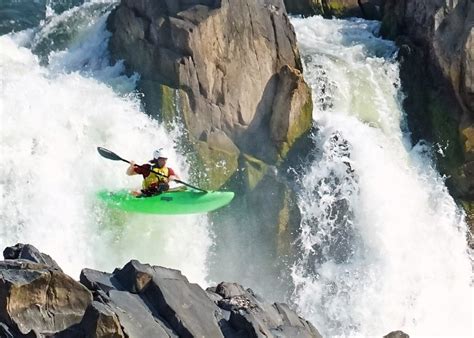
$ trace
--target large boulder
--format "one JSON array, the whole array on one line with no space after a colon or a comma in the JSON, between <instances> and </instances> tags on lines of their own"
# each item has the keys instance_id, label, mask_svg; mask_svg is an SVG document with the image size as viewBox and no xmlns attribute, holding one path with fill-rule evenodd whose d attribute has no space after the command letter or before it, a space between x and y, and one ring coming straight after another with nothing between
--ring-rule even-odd
<instances>
[{"instance_id":1,"label":"large boulder","mask_svg":"<svg viewBox=\"0 0 474 338\"><path fill-rule=\"evenodd\" d=\"M81 321L86 309L92 301L92 294L88 289L60 271L43 264L34 263L27 260L18 259L0 262L0 321L6 324L15 332L26 334L33 332L40 334L48 334L60 331Z\"/></svg>"},{"instance_id":2,"label":"large boulder","mask_svg":"<svg viewBox=\"0 0 474 338\"><path fill-rule=\"evenodd\" d=\"M298 88L307 87L301 74L302 68L294 31L289 21L283 4L281 0L261 1L211 1L207 0L181 1L133 1L123 0L107 21L112 34L109 46L113 56L118 59L124 59L129 70L141 73L141 85L148 112L169 121L177 116L181 117L188 129L191 141L211 173L223 160L227 162L228 172L223 175L214 175L215 186L221 185L234 173L239 152L248 153L273 164L285 156L281 146L281 140L274 141L270 132L269 123L275 113L274 107L276 98L283 95L295 103L291 112L289 105L277 112L281 121L283 115L298 122L299 131L293 135L291 129L279 131L289 140L302 135L311 125L311 91ZM282 66L292 70L293 76L282 76Z\"/></svg>"}]
</instances>

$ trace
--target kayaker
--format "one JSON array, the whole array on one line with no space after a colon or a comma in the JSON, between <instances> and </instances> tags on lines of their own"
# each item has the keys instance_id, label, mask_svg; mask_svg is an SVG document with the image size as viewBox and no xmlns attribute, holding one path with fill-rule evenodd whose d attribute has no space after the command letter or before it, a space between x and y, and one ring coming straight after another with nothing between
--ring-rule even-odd
<instances>
[{"instance_id":1,"label":"kayaker","mask_svg":"<svg viewBox=\"0 0 474 338\"><path fill-rule=\"evenodd\" d=\"M166 162L168 157L164 149L154 150L153 157L148 164L138 165L132 160L126 172L127 175L137 175L139 174L143 176L142 189L133 193L136 196L151 196L169 190L169 182L179 178L175 173L173 169L166 166Z\"/></svg>"}]
</instances>

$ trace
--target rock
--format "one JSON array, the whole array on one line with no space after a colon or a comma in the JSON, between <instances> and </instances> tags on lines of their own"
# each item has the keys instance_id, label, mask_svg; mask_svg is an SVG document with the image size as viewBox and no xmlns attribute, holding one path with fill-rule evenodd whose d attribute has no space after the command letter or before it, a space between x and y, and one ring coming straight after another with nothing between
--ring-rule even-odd
<instances>
[{"instance_id":1,"label":"rock","mask_svg":"<svg viewBox=\"0 0 474 338\"><path fill-rule=\"evenodd\" d=\"M14 246L8 247L4 249L3 253L4 259L23 259L31 261L37 263L46 265L52 268L57 270L62 271L58 264L48 255L41 253L38 249L31 245L18 243Z\"/></svg>"},{"instance_id":2,"label":"rock","mask_svg":"<svg viewBox=\"0 0 474 338\"><path fill-rule=\"evenodd\" d=\"M121 338L127 337L123 331L122 326L115 312L109 306L96 301L93 301L86 310L81 322L79 325L82 327L84 336L89 337L98 337ZM128 335L128 337L133 337L133 335Z\"/></svg>"},{"instance_id":3,"label":"rock","mask_svg":"<svg viewBox=\"0 0 474 338\"><path fill-rule=\"evenodd\" d=\"M321 337L316 329L283 303L269 304L251 290L245 290L240 284L223 282L204 291L198 285L190 283L180 271L141 263L133 259L122 268L109 273L86 269L81 272L81 281L90 291L61 272L46 265L22 259L14 259L0 262L0 336L5 337L34 337L53 336L58 338L107 337L115 338L134 337L278 337Z\"/></svg>"},{"instance_id":4,"label":"rock","mask_svg":"<svg viewBox=\"0 0 474 338\"><path fill-rule=\"evenodd\" d=\"M261 148L266 148L260 154L265 161L274 161L277 147L272 141L268 132L268 123L272 110L278 83L277 75L284 65L301 71L302 67L296 43L295 34L280 0L270 0L265 2L224 0L220 2L200 0L171 2L162 0L137 2L123 0L109 19L108 25L113 35L110 41L110 49L115 58L125 59L128 69L139 72L147 106L156 112L164 110L169 121L171 96L177 95L180 102L189 102L178 107L193 142L199 140L203 142L202 135L226 135L226 149L209 144L209 148L223 150L236 155L235 146L240 150L252 154ZM163 85L179 92L163 91ZM260 141L257 148L255 142L258 137ZM210 155L205 151L203 158ZM207 148L199 146L198 151ZM311 126L310 120L305 130Z\"/></svg>"},{"instance_id":5,"label":"rock","mask_svg":"<svg viewBox=\"0 0 474 338\"><path fill-rule=\"evenodd\" d=\"M126 292L113 290L109 292L109 306L117 315L124 332L129 337L179 337L169 329L168 330L165 320L159 320L162 318L159 313L154 308L153 303L150 307L141 296Z\"/></svg>"},{"instance_id":6,"label":"rock","mask_svg":"<svg viewBox=\"0 0 474 338\"><path fill-rule=\"evenodd\" d=\"M116 288L117 288L117 283L114 283L112 274L86 268L81 271L80 278L80 282L87 287L90 291L96 291L101 290L107 292Z\"/></svg>"},{"instance_id":7,"label":"rock","mask_svg":"<svg viewBox=\"0 0 474 338\"><path fill-rule=\"evenodd\" d=\"M474 37L474 3L469 0L462 0L454 2L442 0L430 0L404 1L386 0L385 4L382 34L394 39L401 35L407 36L418 46L424 49L430 57L427 61L430 65L431 70L439 72L449 80L461 106L472 113L474 109L472 98L474 94L472 85L473 79L471 66L474 61Z\"/></svg>"},{"instance_id":8,"label":"rock","mask_svg":"<svg viewBox=\"0 0 474 338\"><path fill-rule=\"evenodd\" d=\"M222 337L218 322L219 314L219 310L211 301L205 292L196 284L189 283L185 277L181 275L179 271L160 267L153 267L154 272L153 276L153 280L144 292L144 296L153 304L177 334L182 337L189 337L193 336L204 337Z\"/></svg>"},{"instance_id":9,"label":"rock","mask_svg":"<svg viewBox=\"0 0 474 338\"><path fill-rule=\"evenodd\" d=\"M385 338L409 338L409 335L405 333L402 331L393 331L383 337Z\"/></svg>"},{"instance_id":10,"label":"rock","mask_svg":"<svg viewBox=\"0 0 474 338\"><path fill-rule=\"evenodd\" d=\"M401 65L400 72L402 87L407 97L403 104L404 109L407 114L409 128L412 132L412 142L415 143L422 139L428 141L441 149L436 153L439 170L448 177L446 183L453 197L459 200L472 201L471 188L474 184L465 172L465 168L473 159L470 129L474 128L473 72L474 26L474 3L469 0L452 1L438 0L426 0L404 1L386 0L381 32L385 36L396 40L401 47L399 55Z\"/></svg>"},{"instance_id":11,"label":"rock","mask_svg":"<svg viewBox=\"0 0 474 338\"><path fill-rule=\"evenodd\" d=\"M291 14L307 16L316 15L322 15L329 18L334 16L339 18L344 17L361 17L366 19L379 20L381 19L382 7L383 0L284 0L287 11Z\"/></svg>"},{"instance_id":12,"label":"rock","mask_svg":"<svg viewBox=\"0 0 474 338\"><path fill-rule=\"evenodd\" d=\"M313 108L311 96L311 90L304 81L301 72L288 66L283 66L277 77L279 78L277 92L273 105L273 110L270 122L271 138L278 148L280 158L285 158L289 150L298 138L308 131L312 123L312 114Z\"/></svg>"},{"instance_id":13,"label":"rock","mask_svg":"<svg viewBox=\"0 0 474 338\"><path fill-rule=\"evenodd\" d=\"M41 334L58 332L81 321L87 306L92 302L92 295L85 287L60 271L41 264L18 260L0 262L0 320L23 334L28 334L31 330Z\"/></svg>"},{"instance_id":14,"label":"rock","mask_svg":"<svg viewBox=\"0 0 474 338\"><path fill-rule=\"evenodd\" d=\"M301 318L285 304L279 303L269 304L249 289L245 290L242 286L236 283L230 283L222 282L215 288L215 292L224 298L217 301L217 305L223 309L230 312L229 322L230 328L234 330L238 336L253 337L321 337L318 331L308 322ZM211 293L211 288L207 290Z\"/></svg>"}]
</instances>

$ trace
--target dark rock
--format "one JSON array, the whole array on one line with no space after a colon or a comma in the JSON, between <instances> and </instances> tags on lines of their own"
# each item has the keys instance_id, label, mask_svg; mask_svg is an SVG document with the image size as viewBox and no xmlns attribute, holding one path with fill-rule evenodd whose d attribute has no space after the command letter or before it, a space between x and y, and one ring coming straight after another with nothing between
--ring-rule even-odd
<instances>
[{"instance_id":1,"label":"dark rock","mask_svg":"<svg viewBox=\"0 0 474 338\"><path fill-rule=\"evenodd\" d=\"M143 290L153 278L153 269L148 265L142 264L136 260L133 260L128 263L121 269L114 272L114 276L125 289L130 292L135 293L139 293L143 291Z\"/></svg>"},{"instance_id":2,"label":"dark rock","mask_svg":"<svg viewBox=\"0 0 474 338\"><path fill-rule=\"evenodd\" d=\"M49 255L41 253L38 249L31 245L18 243L14 246L8 247L4 249L3 253L4 259L23 259L42 264L46 265L57 270L62 271L58 264L52 259Z\"/></svg>"},{"instance_id":3,"label":"dark rock","mask_svg":"<svg viewBox=\"0 0 474 338\"><path fill-rule=\"evenodd\" d=\"M405 333L402 331L393 331L383 337L385 338L409 338L409 335Z\"/></svg>"},{"instance_id":4,"label":"dark rock","mask_svg":"<svg viewBox=\"0 0 474 338\"><path fill-rule=\"evenodd\" d=\"M407 114L408 126L412 134L413 144L423 139L443 150L434 153L440 172L447 176L446 184L451 194L465 206L472 205L472 188L474 183L464 171L469 162L474 159L474 149L471 145L474 125L474 66L474 4L472 0L463 0L452 2L441 0L421 0L411 1L385 0L384 14L381 32L384 36L396 40L400 47L400 76L403 90L407 96L402 106ZM474 231L474 220L470 216L470 208L466 210L471 230Z\"/></svg>"},{"instance_id":5,"label":"dark rock","mask_svg":"<svg viewBox=\"0 0 474 338\"><path fill-rule=\"evenodd\" d=\"M90 269L82 269L80 276L80 282L87 287L90 291L96 291L101 290L107 292L117 288L117 284L112 282L113 276L112 274Z\"/></svg>"},{"instance_id":6,"label":"dark rock","mask_svg":"<svg viewBox=\"0 0 474 338\"><path fill-rule=\"evenodd\" d=\"M118 318L116 313L108 305L95 301L93 301L86 310L86 311L79 326L82 328L84 336L89 337L98 337L121 338L127 337L122 329L122 325ZM145 322L138 322L143 324L145 327ZM131 337L138 335L127 335ZM141 332L145 334L145 331Z\"/></svg>"},{"instance_id":7,"label":"dark rock","mask_svg":"<svg viewBox=\"0 0 474 338\"><path fill-rule=\"evenodd\" d=\"M162 318L154 308L154 304L150 304L147 300L133 293L112 290L109 294L110 298L109 306L115 313L118 317L124 333L129 337L178 337L167 325Z\"/></svg>"},{"instance_id":8,"label":"dark rock","mask_svg":"<svg viewBox=\"0 0 474 338\"><path fill-rule=\"evenodd\" d=\"M291 14L307 16L318 15L322 15L329 18L334 17L342 18L347 17L360 17L373 20L380 20L382 17L382 6L383 0L284 0L287 11Z\"/></svg>"},{"instance_id":9,"label":"dark rock","mask_svg":"<svg viewBox=\"0 0 474 338\"><path fill-rule=\"evenodd\" d=\"M43 334L61 331L72 325L80 322L85 310L92 300L92 295L84 286L63 273L44 265L25 261L18 261L5 261L0 263L0 320L23 334L27 334L32 330Z\"/></svg>"},{"instance_id":10,"label":"dark rock","mask_svg":"<svg viewBox=\"0 0 474 338\"><path fill-rule=\"evenodd\" d=\"M272 305L268 303L249 289L245 290L242 286L236 283L232 283L222 282L215 288L215 292L224 298L216 300L217 305L223 309L230 312L228 323L231 329L236 332L236 336L253 337L267 337L271 336L284 337L321 337L318 331L308 322L301 318L285 304L280 303L276 303Z\"/></svg>"},{"instance_id":11,"label":"dark rock","mask_svg":"<svg viewBox=\"0 0 474 338\"><path fill-rule=\"evenodd\" d=\"M111 274L85 268L81 273L82 285L61 272L46 265L23 259L0 261L0 337L38 337L51 336L59 338L104 337L117 338L138 337L320 337L316 329L284 304L278 303L272 305L267 303L250 289L245 290L240 284L223 282L204 291L198 285L189 283L180 271L141 263L135 260L129 262L121 269L117 269ZM86 289L83 285L89 287L92 293Z\"/></svg>"},{"instance_id":12,"label":"dark rock","mask_svg":"<svg viewBox=\"0 0 474 338\"><path fill-rule=\"evenodd\" d=\"M218 324L218 319L221 317L219 308L210 300L205 291L200 288L197 284L191 284L187 280L179 271L160 267L153 267L154 272L153 276L153 280L144 291L143 295L158 311L161 315L179 336L184 337L198 336L201 337L223 337Z\"/></svg>"}]
</instances>

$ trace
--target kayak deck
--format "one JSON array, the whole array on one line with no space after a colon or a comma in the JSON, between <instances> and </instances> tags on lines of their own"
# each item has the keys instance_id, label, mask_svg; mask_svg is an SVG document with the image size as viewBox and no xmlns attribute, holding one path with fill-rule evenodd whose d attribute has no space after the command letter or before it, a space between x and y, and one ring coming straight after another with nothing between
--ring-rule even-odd
<instances>
[{"instance_id":1,"label":"kayak deck","mask_svg":"<svg viewBox=\"0 0 474 338\"><path fill-rule=\"evenodd\" d=\"M127 189L114 192L106 191L100 191L97 195L100 200L106 203L108 207L119 209L124 211L131 212L154 214L165 214L170 215L206 213L220 208L230 203L234 196L234 192L226 192L216 191L202 192L194 190L176 191L169 191L155 196L147 197L135 197Z\"/></svg>"}]
</instances>

